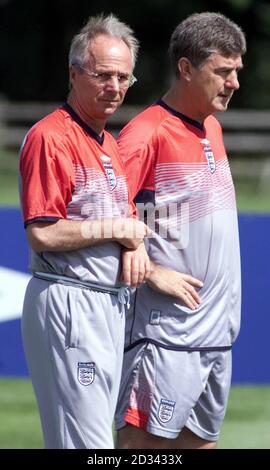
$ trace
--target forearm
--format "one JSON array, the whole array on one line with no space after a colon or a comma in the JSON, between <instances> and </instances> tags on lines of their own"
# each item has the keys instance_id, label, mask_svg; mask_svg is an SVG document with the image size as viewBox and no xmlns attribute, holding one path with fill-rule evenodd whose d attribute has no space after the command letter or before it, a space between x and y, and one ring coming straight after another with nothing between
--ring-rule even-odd
<instances>
[{"instance_id":1,"label":"forearm","mask_svg":"<svg viewBox=\"0 0 270 470\"><path fill-rule=\"evenodd\" d=\"M92 221L86 222L61 219L54 223L50 223L38 222L27 226L27 234L28 240L32 248L37 252L48 251L71 251L97 244L97 243L101 243L102 235L97 238L100 221Z\"/></svg>"},{"instance_id":2,"label":"forearm","mask_svg":"<svg viewBox=\"0 0 270 470\"><path fill-rule=\"evenodd\" d=\"M27 227L27 234L28 240L32 248L37 252L48 251L71 251L111 241L115 241L127 246L131 249L135 249L143 240L147 233L144 224L132 219L120 219L108 219L80 221L61 219L53 223L38 222L31 224Z\"/></svg>"}]
</instances>

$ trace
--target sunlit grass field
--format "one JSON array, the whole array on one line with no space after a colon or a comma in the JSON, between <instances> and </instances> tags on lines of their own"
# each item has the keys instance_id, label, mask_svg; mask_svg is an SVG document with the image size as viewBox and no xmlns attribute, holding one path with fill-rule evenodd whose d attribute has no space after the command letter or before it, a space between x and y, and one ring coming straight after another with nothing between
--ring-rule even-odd
<instances>
[{"instance_id":1,"label":"sunlit grass field","mask_svg":"<svg viewBox=\"0 0 270 470\"><path fill-rule=\"evenodd\" d=\"M12 449L17 448L21 449L26 448L43 448L43 443L38 412L32 387L30 380L24 379L0 379L0 448Z\"/></svg>"},{"instance_id":2,"label":"sunlit grass field","mask_svg":"<svg viewBox=\"0 0 270 470\"><path fill-rule=\"evenodd\" d=\"M249 386L232 386L227 413L223 424L219 446L222 449L270 449L270 387L264 386L259 387Z\"/></svg>"},{"instance_id":3,"label":"sunlit grass field","mask_svg":"<svg viewBox=\"0 0 270 470\"><path fill-rule=\"evenodd\" d=\"M236 386L232 386L227 414L223 426L219 446L220 449L264 449L270 449L270 387ZM31 384L29 380L25 379L0 379L0 449L27 449L42 448L43 444L37 408Z\"/></svg>"},{"instance_id":4,"label":"sunlit grass field","mask_svg":"<svg viewBox=\"0 0 270 470\"><path fill-rule=\"evenodd\" d=\"M18 155L15 151L1 150L0 148L0 206L19 206L18 180L18 172L19 160Z\"/></svg>"}]
</instances>

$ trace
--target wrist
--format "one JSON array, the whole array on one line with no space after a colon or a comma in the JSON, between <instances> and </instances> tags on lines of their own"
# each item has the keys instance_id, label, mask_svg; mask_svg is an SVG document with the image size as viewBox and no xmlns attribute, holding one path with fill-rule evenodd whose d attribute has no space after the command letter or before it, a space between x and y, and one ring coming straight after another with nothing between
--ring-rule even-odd
<instances>
[{"instance_id":1,"label":"wrist","mask_svg":"<svg viewBox=\"0 0 270 470\"><path fill-rule=\"evenodd\" d=\"M156 270L156 266L151 260L150 262L150 268L148 272L146 273L144 281L145 280L147 282L151 283L151 281L153 281L155 274Z\"/></svg>"}]
</instances>

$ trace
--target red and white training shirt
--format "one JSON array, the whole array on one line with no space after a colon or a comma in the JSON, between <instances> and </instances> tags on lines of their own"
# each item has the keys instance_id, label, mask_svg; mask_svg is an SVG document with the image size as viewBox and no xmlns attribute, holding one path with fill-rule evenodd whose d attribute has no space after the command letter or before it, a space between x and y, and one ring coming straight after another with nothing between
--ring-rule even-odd
<instances>
[{"instance_id":1,"label":"red and white training shirt","mask_svg":"<svg viewBox=\"0 0 270 470\"><path fill-rule=\"evenodd\" d=\"M161 100L141 113L128 123L120 134L118 143L121 155L125 165L128 183L133 198L140 212L147 215L147 224L155 229L156 235L149 240L149 254L152 260L159 265L189 274L201 280L204 284L199 294L203 302L194 312L173 298L159 294L145 285L138 290L136 297L135 314L128 327L128 346L145 339L177 349L205 348L210 349L229 348L238 333L240 322L240 265L238 227L234 188L222 136L220 124L214 116L208 116L203 125L173 110Z\"/></svg>"},{"instance_id":2,"label":"red and white training shirt","mask_svg":"<svg viewBox=\"0 0 270 470\"><path fill-rule=\"evenodd\" d=\"M130 203L124 170L114 138L106 130L101 137L84 123L68 104L61 107L37 123L28 133L22 147L20 162L21 184L21 200L25 226L34 222L43 222L56 221L60 219L81 220L92 220L106 218L133 216L134 206ZM50 252L36 253L32 251L30 264L31 270L50 272L78 278L82 280L113 286L118 283L121 248L117 242L107 242L99 245L70 252Z\"/></svg>"}]
</instances>

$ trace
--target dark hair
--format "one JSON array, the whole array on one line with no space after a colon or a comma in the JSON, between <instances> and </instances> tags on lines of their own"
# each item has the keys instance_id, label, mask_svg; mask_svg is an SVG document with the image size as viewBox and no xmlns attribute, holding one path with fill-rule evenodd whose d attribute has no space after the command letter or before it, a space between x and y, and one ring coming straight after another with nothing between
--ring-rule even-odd
<instances>
[{"instance_id":1,"label":"dark hair","mask_svg":"<svg viewBox=\"0 0 270 470\"><path fill-rule=\"evenodd\" d=\"M182 57L188 58L194 67L200 67L205 60L214 52L219 52L228 57L234 53L243 55L246 51L246 43L245 36L241 28L232 21L220 13L205 12L203 13L197 13L193 14L181 22L176 28L172 34L169 47L169 54L174 73L179 78L178 60Z\"/></svg>"}]
</instances>

